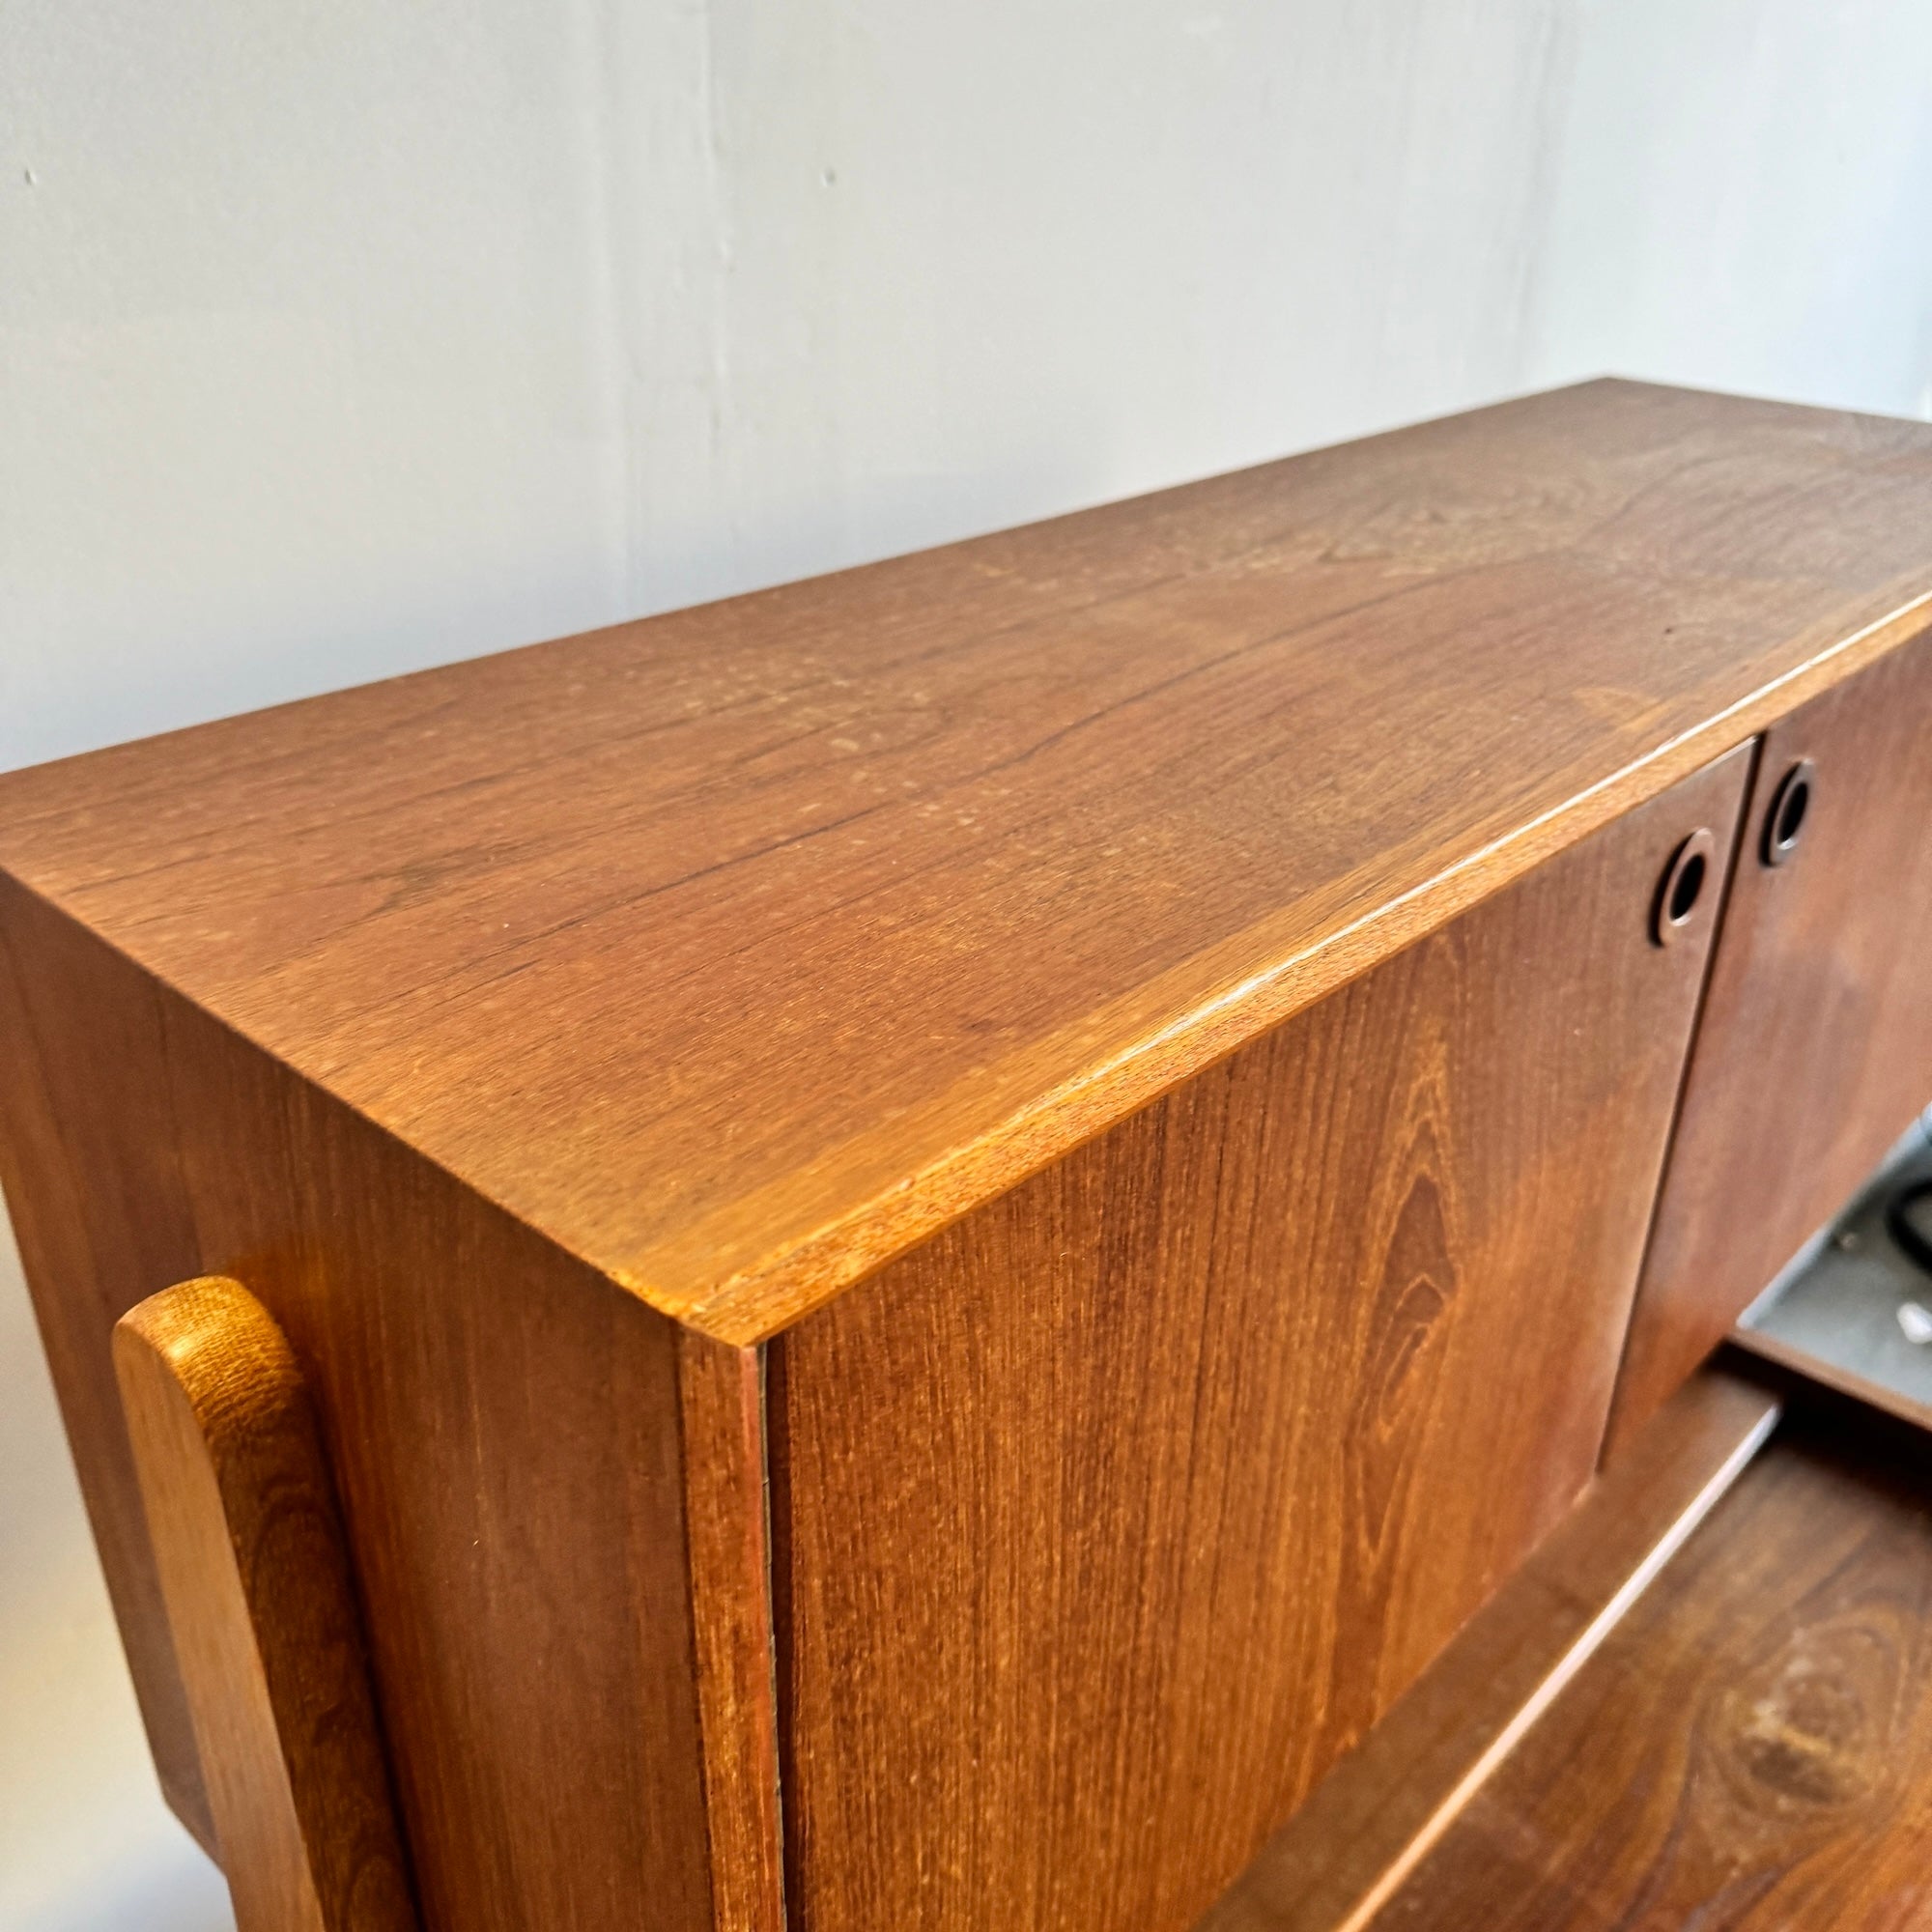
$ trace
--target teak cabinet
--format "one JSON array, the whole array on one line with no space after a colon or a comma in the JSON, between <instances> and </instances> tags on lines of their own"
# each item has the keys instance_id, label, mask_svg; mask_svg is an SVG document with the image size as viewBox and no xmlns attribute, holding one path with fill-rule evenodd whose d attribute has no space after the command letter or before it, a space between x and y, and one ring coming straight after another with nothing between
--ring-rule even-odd
<instances>
[{"instance_id":1,"label":"teak cabinet","mask_svg":"<svg viewBox=\"0 0 1932 1932\"><path fill-rule=\"evenodd\" d=\"M1708 912L1675 948L1652 946L1645 914L1672 846L1701 826L1730 838L1746 760L1732 753L1212 1067L785 1332L772 1410L775 1521L785 1523L779 1649L798 1902L806 1924L1151 1925L1187 1922L1558 1520L1593 1473L1709 937Z\"/></svg>"},{"instance_id":2,"label":"teak cabinet","mask_svg":"<svg viewBox=\"0 0 1932 1932\"><path fill-rule=\"evenodd\" d=\"M1042 1927L1184 1932L1515 1578L1547 1555L1580 1496L1698 1433L1671 1396L1932 1091L1932 430L1609 382L1542 396L919 556L178 733L0 779L0 1160L16 1230L164 1788L234 1881L244 1920L507 1932ZM255 1635L247 1698L200 1660ZM305 1677L295 1629L324 1631L333 1691ZM285 1856L304 1904L259 1906Z\"/></svg>"}]
</instances>

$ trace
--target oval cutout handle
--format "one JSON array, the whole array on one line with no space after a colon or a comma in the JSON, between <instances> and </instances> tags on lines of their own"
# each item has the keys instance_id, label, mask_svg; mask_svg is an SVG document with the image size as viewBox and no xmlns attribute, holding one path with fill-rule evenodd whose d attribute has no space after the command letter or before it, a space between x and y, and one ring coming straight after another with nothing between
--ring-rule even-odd
<instances>
[{"instance_id":1,"label":"oval cutout handle","mask_svg":"<svg viewBox=\"0 0 1932 1932\"><path fill-rule=\"evenodd\" d=\"M1774 868L1784 865L1794 853L1811 811L1816 784L1815 765L1806 757L1795 761L1780 778L1770 802L1761 831L1760 855L1763 864Z\"/></svg>"},{"instance_id":2,"label":"oval cutout handle","mask_svg":"<svg viewBox=\"0 0 1932 1932\"><path fill-rule=\"evenodd\" d=\"M417 1920L335 1493L312 1402L287 1340L262 1305L237 1281L206 1276L163 1291L123 1316L114 1334L115 1370L239 1932L416 1932Z\"/></svg>"},{"instance_id":3,"label":"oval cutout handle","mask_svg":"<svg viewBox=\"0 0 1932 1932\"><path fill-rule=\"evenodd\" d=\"M1653 902L1651 914L1651 935L1658 946L1668 946L1693 923L1699 908L1716 884L1716 846L1714 835L1709 828L1699 828L1681 840L1667 863Z\"/></svg>"}]
</instances>

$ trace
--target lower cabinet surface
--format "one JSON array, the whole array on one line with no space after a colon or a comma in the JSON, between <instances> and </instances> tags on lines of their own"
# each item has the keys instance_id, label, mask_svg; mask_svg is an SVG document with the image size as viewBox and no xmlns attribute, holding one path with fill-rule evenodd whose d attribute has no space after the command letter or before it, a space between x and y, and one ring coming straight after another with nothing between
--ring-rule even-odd
<instances>
[{"instance_id":1,"label":"lower cabinet surface","mask_svg":"<svg viewBox=\"0 0 1932 1932\"><path fill-rule=\"evenodd\" d=\"M791 1922L809 1932L1007 1926L1148 1932L1189 1926L1313 1786L1562 1516L1594 1468L1699 987L1718 881L1673 946L1652 942L1651 899L1672 849L1699 826L1728 852L1747 755L1712 767L978 1212L786 1332L771 1346L769 1409L780 1711Z\"/></svg>"},{"instance_id":2,"label":"lower cabinet surface","mask_svg":"<svg viewBox=\"0 0 1932 1932\"><path fill-rule=\"evenodd\" d=\"M1839 1423L1792 1429L1776 1438L1373 1921L1374 1932L1909 1932L1932 1922L1926 1858L1932 1824L1932 1459L1895 1436L1866 1437Z\"/></svg>"}]
</instances>

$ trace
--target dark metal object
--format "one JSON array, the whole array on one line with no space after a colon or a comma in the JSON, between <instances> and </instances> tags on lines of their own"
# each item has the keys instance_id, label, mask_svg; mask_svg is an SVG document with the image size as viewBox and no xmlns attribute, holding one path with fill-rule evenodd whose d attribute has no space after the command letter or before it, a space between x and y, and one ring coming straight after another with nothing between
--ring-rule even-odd
<instances>
[{"instance_id":1,"label":"dark metal object","mask_svg":"<svg viewBox=\"0 0 1932 1932\"><path fill-rule=\"evenodd\" d=\"M1923 1271L1932 1275L1932 1236L1913 1218L1912 1210L1922 1204L1932 1202L1932 1178L1907 1186L1893 1195L1887 1207L1886 1219L1888 1232L1902 1253Z\"/></svg>"},{"instance_id":2,"label":"dark metal object","mask_svg":"<svg viewBox=\"0 0 1932 1932\"><path fill-rule=\"evenodd\" d=\"M1731 1339L1742 1347L1823 1384L1932 1431L1932 1350L1920 1331L1932 1315L1932 1109L1899 1142L1837 1219L1813 1238L1740 1320Z\"/></svg>"}]
</instances>

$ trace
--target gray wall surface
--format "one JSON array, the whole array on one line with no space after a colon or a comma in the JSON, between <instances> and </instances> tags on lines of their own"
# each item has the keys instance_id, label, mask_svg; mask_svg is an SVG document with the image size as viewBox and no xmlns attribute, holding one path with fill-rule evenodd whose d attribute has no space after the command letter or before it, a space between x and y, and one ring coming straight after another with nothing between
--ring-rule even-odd
<instances>
[{"instance_id":1,"label":"gray wall surface","mask_svg":"<svg viewBox=\"0 0 1932 1932\"><path fill-rule=\"evenodd\" d=\"M0 765L13 764L1004 526L1604 370L1932 417L1932 11L1919 0L987 0L969 8L882 0L330 0L260 8L235 0L0 0ZM16 1274L0 1270L0 1928L194 1932L222 1923L221 1889L156 1799Z\"/></svg>"}]
</instances>

